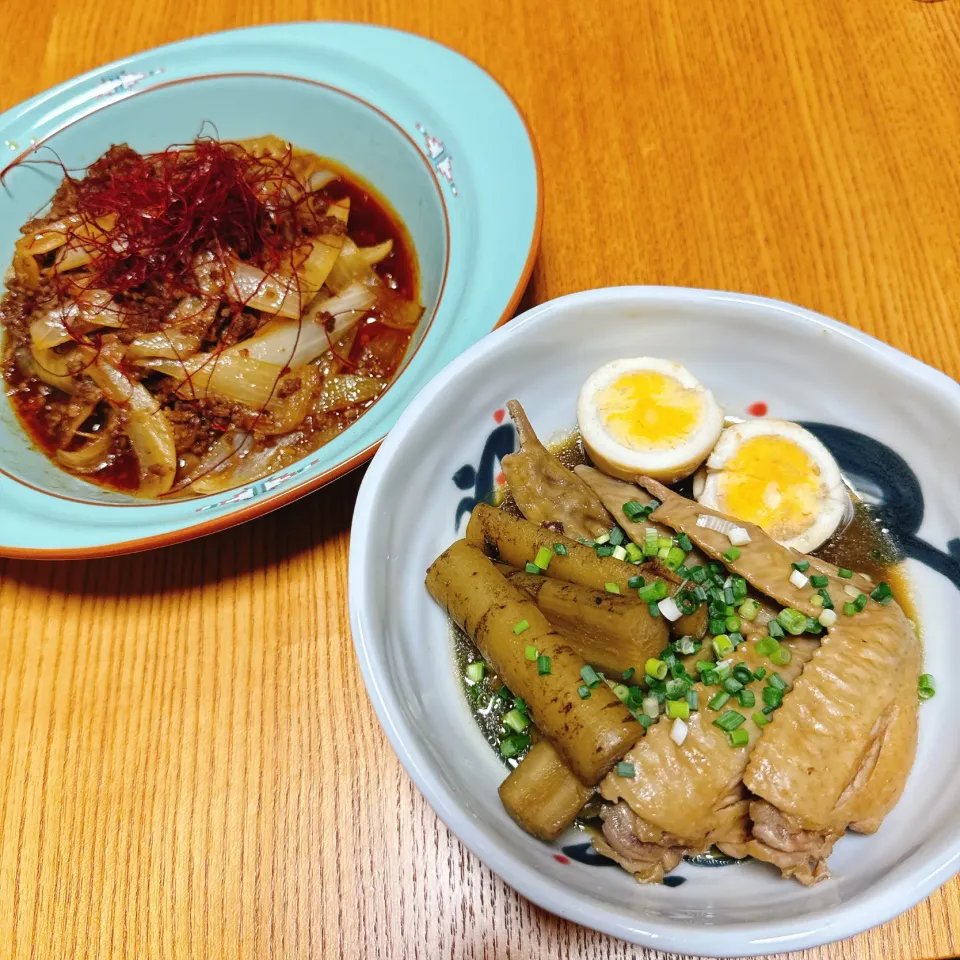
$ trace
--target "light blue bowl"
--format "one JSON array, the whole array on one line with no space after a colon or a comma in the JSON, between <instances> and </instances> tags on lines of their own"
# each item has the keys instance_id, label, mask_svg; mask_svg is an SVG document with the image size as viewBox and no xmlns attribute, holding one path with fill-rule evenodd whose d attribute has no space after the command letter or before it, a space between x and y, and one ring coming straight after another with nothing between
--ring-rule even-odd
<instances>
[{"instance_id":1,"label":"light blue bowl","mask_svg":"<svg viewBox=\"0 0 960 960\"><path fill-rule=\"evenodd\" d=\"M509 97L484 71L451 50L407 33L350 24L315 23L254 28L203 37L151 51L63 84L0 116L0 145L5 141L13 164L6 170L0 195L0 261L8 265L20 225L46 204L62 177L59 165L15 161L58 160L69 168L85 167L113 144L125 142L143 153L194 139L201 132L235 140L272 132L311 152L333 158L374 185L396 209L411 234L418 256L425 315L397 379L369 411L335 440L282 472L225 495L148 503L93 486L54 467L27 439L7 401L0 402L0 555L58 558L99 556L156 547L212 532L277 508L338 477L369 458L411 400L441 367L511 315L528 279L539 238L542 203L538 160L526 126Z\"/></svg>"}]
</instances>

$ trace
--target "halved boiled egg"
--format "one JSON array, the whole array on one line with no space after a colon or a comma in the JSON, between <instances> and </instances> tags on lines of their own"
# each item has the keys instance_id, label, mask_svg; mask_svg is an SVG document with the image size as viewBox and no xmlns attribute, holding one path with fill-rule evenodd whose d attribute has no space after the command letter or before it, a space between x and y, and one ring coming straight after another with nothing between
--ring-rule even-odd
<instances>
[{"instance_id":1,"label":"halved boiled egg","mask_svg":"<svg viewBox=\"0 0 960 960\"><path fill-rule=\"evenodd\" d=\"M694 496L700 503L744 521L754 523L780 543L804 553L812 552L834 534L850 506L850 500L835 459L819 439L796 423L764 418L734 424L723 431L705 466L694 478Z\"/></svg>"},{"instance_id":2,"label":"halved boiled egg","mask_svg":"<svg viewBox=\"0 0 960 960\"><path fill-rule=\"evenodd\" d=\"M719 437L723 426L723 412L710 392L683 365L663 359L643 357L613 361L600 368L588 378L579 395L577 410L579 429L587 452L599 468L610 475L629 480L644 474L668 484L687 477L704 461Z\"/></svg>"}]
</instances>

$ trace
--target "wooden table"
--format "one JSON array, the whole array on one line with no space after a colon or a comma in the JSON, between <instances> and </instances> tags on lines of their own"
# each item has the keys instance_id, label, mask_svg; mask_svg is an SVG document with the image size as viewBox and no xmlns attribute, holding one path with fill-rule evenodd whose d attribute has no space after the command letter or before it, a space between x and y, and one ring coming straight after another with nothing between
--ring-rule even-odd
<instances>
[{"instance_id":1,"label":"wooden table","mask_svg":"<svg viewBox=\"0 0 960 960\"><path fill-rule=\"evenodd\" d=\"M662 958L560 921L526 902L478 863L440 823L404 774L381 732L361 686L345 608L348 532L360 471L292 507L230 532L184 546L109 562L0 563L0 957L35 958L457 958ZM525 305L594 285L642 282L726 288L786 298L842 319L960 376L960 3L751 0L591 3L568 0L364 0L346 5L320 0L128 0L3 0L2 108L99 63L197 33L273 20L355 17L420 32L456 47L489 69L516 97L538 136L547 193L542 249ZM884 927L808 957L901 960L960 952L960 881L954 880L925 903Z\"/></svg>"}]
</instances>

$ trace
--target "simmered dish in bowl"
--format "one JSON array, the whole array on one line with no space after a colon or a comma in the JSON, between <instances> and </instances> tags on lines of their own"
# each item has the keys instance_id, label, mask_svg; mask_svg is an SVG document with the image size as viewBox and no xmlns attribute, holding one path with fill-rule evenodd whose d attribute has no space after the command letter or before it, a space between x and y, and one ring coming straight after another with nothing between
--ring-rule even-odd
<instances>
[{"instance_id":1,"label":"simmered dish in bowl","mask_svg":"<svg viewBox=\"0 0 960 960\"><path fill-rule=\"evenodd\" d=\"M922 673L920 639L900 570L885 565L882 531L870 531L856 493L839 484L840 470L829 451L801 425L766 419L724 425L717 401L686 369L640 357L589 377L578 402L579 436L558 456L541 444L518 403L508 403L522 447L501 461L509 492L503 505L476 505L463 538L444 551L427 572L427 588L477 649L463 642L465 686L489 737L512 769L499 789L502 804L523 830L551 841L580 817L596 849L642 881L660 881L686 857L756 858L809 886L830 877L826 860L845 830L873 834L901 796L915 756L919 702L933 696L933 677ZM583 449L602 449L603 470L589 463ZM695 500L683 484L700 468ZM673 489L649 476L655 471L675 485Z\"/></svg>"},{"instance_id":2,"label":"simmered dish in bowl","mask_svg":"<svg viewBox=\"0 0 960 960\"><path fill-rule=\"evenodd\" d=\"M67 170L47 212L22 227L0 307L3 330L3 372L12 405L31 438L63 469L90 481L144 498L211 494L251 482L287 466L332 439L373 404L399 369L421 314L416 256L403 224L371 188L335 164L271 136L238 143L206 138L144 156L125 146L114 147L76 178Z\"/></svg>"}]
</instances>

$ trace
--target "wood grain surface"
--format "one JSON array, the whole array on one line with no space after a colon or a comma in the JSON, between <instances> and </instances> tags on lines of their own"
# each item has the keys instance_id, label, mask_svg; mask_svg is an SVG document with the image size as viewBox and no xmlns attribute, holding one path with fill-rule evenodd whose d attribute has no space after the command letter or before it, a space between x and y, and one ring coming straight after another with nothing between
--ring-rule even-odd
<instances>
[{"instance_id":1,"label":"wood grain surface","mask_svg":"<svg viewBox=\"0 0 960 960\"><path fill-rule=\"evenodd\" d=\"M387 746L362 688L345 609L349 523L360 475L355 474L288 509L204 541L126 559L56 564L0 562L0 958L232 958L662 958L549 916L519 897L468 853L429 810ZM553 0L358 0L345 6L324 0L4 0L0 108L100 63L197 33L275 20L351 18L411 29L454 46L490 70L516 97L538 137L547 194L542 249L525 305L594 285L641 282L718 287L782 297L843 319L958 377L960 364L960 1L870 0L723 0L717 3ZM955 880L926 902L881 928L806 956L820 960L914 960L960 952L960 881Z\"/></svg>"}]
</instances>

